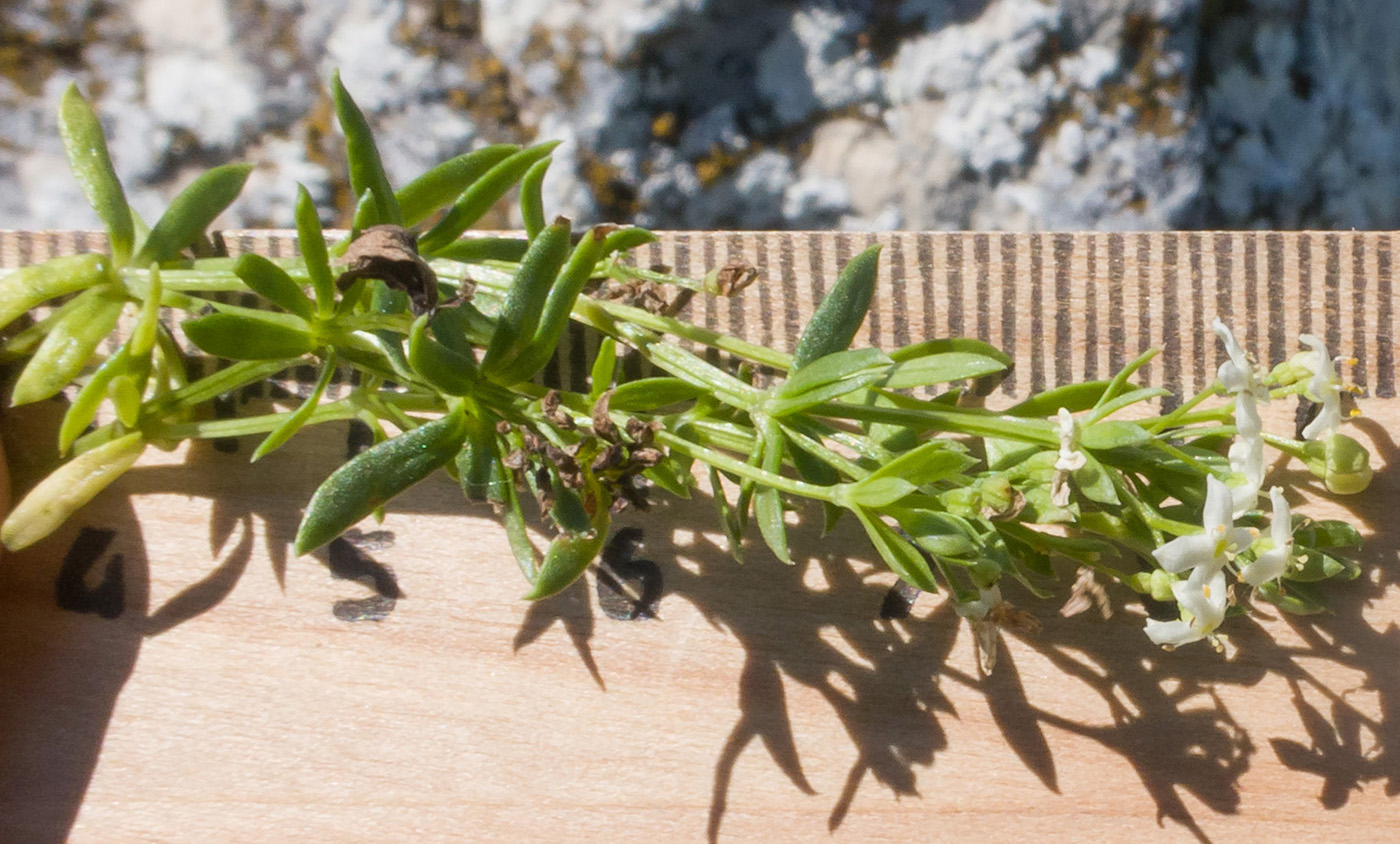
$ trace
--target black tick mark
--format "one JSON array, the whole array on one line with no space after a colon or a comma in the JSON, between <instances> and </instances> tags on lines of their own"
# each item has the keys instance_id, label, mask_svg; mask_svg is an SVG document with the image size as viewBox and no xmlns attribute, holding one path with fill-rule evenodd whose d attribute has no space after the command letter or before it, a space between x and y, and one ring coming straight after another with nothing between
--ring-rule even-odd
<instances>
[{"instance_id":1,"label":"black tick mark","mask_svg":"<svg viewBox=\"0 0 1400 844\"><path fill-rule=\"evenodd\" d=\"M55 600L60 609L78 613L95 614L106 619L116 619L124 612L125 591L123 556L115 553L109 558L101 579L96 586L88 586L88 575L94 569L116 535L114 530L83 527L67 552L55 583Z\"/></svg>"}]
</instances>

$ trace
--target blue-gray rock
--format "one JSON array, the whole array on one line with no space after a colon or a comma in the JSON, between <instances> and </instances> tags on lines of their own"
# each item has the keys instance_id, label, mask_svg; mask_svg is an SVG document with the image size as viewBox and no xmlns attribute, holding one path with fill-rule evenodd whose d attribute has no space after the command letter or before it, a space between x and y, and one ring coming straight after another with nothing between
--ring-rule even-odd
<instances>
[{"instance_id":1,"label":"blue-gray rock","mask_svg":"<svg viewBox=\"0 0 1400 844\"><path fill-rule=\"evenodd\" d=\"M390 177L401 183L434 162L489 142L562 138L545 190L550 210L586 223L611 217L660 227L919 228L1057 229L1292 226L1400 227L1400 22L1392 0L1204 2L1198 0L824 0L802 4L715 0L492 0L446 4L419 0L134 0L125 4L12 0L0 6L0 23L15 59L0 67L0 227L76 227L96 224L65 169L52 110L69 80L93 94L111 138L110 147L137 211L151 218L202 166L238 158L258 163L245 195L220 222L230 225L287 225L296 183L304 183L328 211L349 199L324 82L336 67L375 127ZM484 223L510 225L504 208Z\"/></svg>"}]
</instances>

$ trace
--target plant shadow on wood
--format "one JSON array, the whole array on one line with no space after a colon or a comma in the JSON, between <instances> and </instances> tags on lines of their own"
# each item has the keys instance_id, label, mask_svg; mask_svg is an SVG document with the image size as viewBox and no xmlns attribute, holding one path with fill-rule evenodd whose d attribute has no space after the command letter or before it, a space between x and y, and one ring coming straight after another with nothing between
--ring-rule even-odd
<instances>
[{"instance_id":1,"label":"plant shadow on wood","mask_svg":"<svg viewBox=\"0 0 1400 844\"><path fill-rule=\"evenodd\" d=\"M67 840L91 781L118 696L133 671L145 635L149 581L145 546L131 506L120 496L107 495L99 512L19 554L6 554L0 569L0 742L0 840L56 844Z\"/></svg>"},{"instance_id":2,"label":"plant shadow on wood","mask_svg":"<svg viewBox=\"0 0 1400 844\"><path fill-rule=\"evenodd\" d=\"M1381 782L1386 797L1400 795L1400 673L1395 670L1400 648L1400 628L1392 615L1382 628L1366 619L1365 612L1400 586L1400 537L1393 528L1395 502L1400 501L1400 479L1393 470L1400 461L1400 450L1390 432L1374 420L1362 419L1354 423L1380 461L1392 470L1378 472L1368 492L1350 502L1359 525L1371 533L1359 557L1363 573L1357 581L1339 586L1330 594L1331 613L1286 619L1304 644L1285 648L1261 636L1261 661L1270 670L1286 678L1306 743L1287 737L1270 737L1269 744L1283 766L1321 778L1318 802L1327 809L1341 808L1368 783ZM1321 665L1342 669L1354 685L1339 692L1317 675Z\"/></svg>"},{"instance_id":3,"label":"plant shadow on wood","mask_svg":"<svg viewBox=\"0 0 1400 844\"><path fill-rule=\"evenodd\" d=\"M964 623L940 597L922 596L909 619L883 619L879 616L893 579L862 550L854 561L837 552L781 566L754 538L742 566L702 533L714 529L706 503L663 501L645 516L623 516L619 523L648 526L639 555L660 562L665 578L660 614L677 598L694 606L710 623L734 636L745 652L737 693L740 715L716 758L708 827L709 840L718 840L737 759L756 740L799 793L814 795L791 724L787 701L788 682L816 691L840 721L855 754L841 791L832 801L828 822L833 831L843 823L867 775L899 796L918 796L917 770L930 767L949 744L940 717L960 717L941 685L946 681L980 693L1010 749L1047 790L1059 792L1059 774L1049 735L1057 731L1092 741L1132 766L1161 823L1169 819L1203 842L1211 839L1183 797L1186 793L1218 815L1241 810L1240 779L1265 743L1285 766L1323 778L1321 805L1334 809L1365 782L1383 779L1388 796L1400 792L1400 688L1392 668L1400 633L1393 624L1380 632L1365 620L1362 610L1394 584L1395 537L1372 537L1362 560L1368 576L1334 588L1331 614L1285 618L1307 643L1301 647L1280 644L1251 617L1235 618L1226 629L1239 653L1230 661L1201 644L1170 653L1155 646L1144 636L1141 608L1124 589L1110 589L1109 619L1090 612L1068 618L1042 608L1040 634L1015 634L1020 646L1000 645L996 669L989 675L961 669L950 660ZM1253 687L1272 674L1292 687L1300 725L1311 745L1280 736L1254 737L1227 704L1230 689ZM542 619L563 620L600 688L603 684L585 641L595 618L587 587L578 584L549 609L532 608L516 642L519 647L540 634ZM1102 701L1103 718L1064 715L1066 698L1046 700L1046 691L1024 683L1017 664L1028 658L1043 660ZM1378 697L1380 716L1368 715L1308 665L1315 659L1361 674L1357 687ZM807 517L792 532L793 549L865 549L863 538L850 524L824 539ZM1379 476L1372 506L1359 503L1362 526L1376 527L1385 501L1400 500L1395 478ZM1306 699L1305 689L1330 703L1331 719ZM1035 599L1008 586L1007 598L1024 607ZM1393 463L1394 449L1377 437L1381 459ZM1267 604L1255 603L1263 618L1283 615ZM697 537L678 546L675 535ZM1306 488L1306 477L1288 479Z\"/></svg>"}]
</instances>

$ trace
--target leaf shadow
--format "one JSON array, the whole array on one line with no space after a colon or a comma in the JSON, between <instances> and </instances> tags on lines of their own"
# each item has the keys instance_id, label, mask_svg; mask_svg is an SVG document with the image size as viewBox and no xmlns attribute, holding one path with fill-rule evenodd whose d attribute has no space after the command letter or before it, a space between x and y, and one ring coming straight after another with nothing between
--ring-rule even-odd
<instances>
[{"instance_id":1,"label":"leaf shadow","mask_svg":"<svg viewBox=\"0 0 1400 844\"><path fill-rule=\"evenodd\" d=\"M1377 632L1362 618L1362 606L1385 591L1380 582L1341 585L1333 614L1289 621L1316 643L1299 653L1278 644L1248 616L1231 621L1241 655L1229 662L1205 648L1166 653L1142 634L1142 613L1134 596L1118 594L1110 619L1048 616L1039 635L1014 634L1021 646L1000 644L996 670L989 675L965 672L948 661L963 625L947 603L929 595L919 599L922 611L907 619L879 618L891 583L888 573L870 561L832 552L781 566L755 543L742 566L708 536L711 514L702 501L656 503L657 513L619 518L619 525L651 526L641 552L665 566L665 600L684 600L739 643L745 655L737 692L740 715L717 753L707 828L709 841L719 840L738 758L755 740L800 794L819 796L805 769L789 711L790 683L817 692L843 727L854 754L840 792L831 801L827 825L840 828L868 776L898 797L918 795L918 770L930 767L949 742L940 718L959 715L939 684L952 682L984 695L989 715L1022 765L1050 792L1058 793L1061 783L1050 733L1060 732L1089 740L1130 764L1160 824L1169 820L1203 842L1211 838L1184 798L1188 794L1215 815L1235 815L1243 804L1240 782L1261 747L1227 704L1225 689L1254 687L1270 674L1319 691L1334 701L1331 724L1324 730L1315 709L1298 715L1316 736L1367 733L1380 748L1397 748L1395 712L1400 711L1400 682L1381 670L1381 654L1396 652L1400 629ZM1353 737L1326 751L1298 750L1271 737L1265 742L1287 766L1327 776L1325 806L1369 779L1385 779L1390 795L1400 782L1395 751L1369 752ZM1028 654L1043 660L1100 699L1107 720L1085 720L1066 715L1018 667ZM1306 658L1370 666L1366 686L1380 695L1385 717L1370 720L1300 664ZM815 516L792 526L792 548L863 549L862 537L852 525L838 526L835 537L821 538ZM1030 598L1008 586L1008 599L1030 606ZM1394 554L1381 543L1369 553L1383 557Z\"/></svg>"}]
</instances>

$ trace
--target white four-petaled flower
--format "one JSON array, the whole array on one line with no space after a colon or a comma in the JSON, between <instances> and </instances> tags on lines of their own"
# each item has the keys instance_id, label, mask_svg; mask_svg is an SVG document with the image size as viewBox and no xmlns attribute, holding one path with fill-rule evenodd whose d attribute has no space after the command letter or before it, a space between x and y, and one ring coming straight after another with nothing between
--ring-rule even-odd
<instances>
[{"instance_id":1,"label":"white four-petaled flower","mask_svg":"<svg viewBox=\"0 0 1400 844\"><path fill-rule=\"evenodd\" d=\"M1234 527L1231 488L1213 475L1207 477L1207 495L1203 510L1203 533L1178 537L1155 550L1153 555L1164 570L1173 573L1191 572L1187 578L1173 583L1172 590L1182 615L1180 619L1166 622L1148 619L1145 632L1156 644L1174 647L1205 638L1214 638L1215 631L1224 618L1230 600L1223 568L1238 552L1252 541L1256 533L1249 528Z\"/></svg>"},{"instance_id":2,"label":"white four-petaled flower","mask_svg":"<svg viewBox=\"0 0 1400 844\"><path fill-rule=\"evenodd\" d=\"M1172 583L1172 591L1185 618L1162 622L1151 618L1146 623L1146 633L1155 644L1171 647L1175 647L1212 636L1223 621L1228 605L1228 591L1223 569L1212 573L1205 567L1199 567L1185 580Z\"/></svg>"},{"instance_id":3,"label":"white four-petaled flower","mask_svg":"<svg viewBox=\"0 0 1400 844\"><path fill-rule=\"evenodd\" d=\"M1176 538L1153 551L1153 555L1163 570L1174 573L1203 568L1212 573L1220 571L1236 552L1249 545L1255 534L1250 528L1234 527L1230 487L1212 475L1207 477L1207 495L1203 510L1203 532Z\"/></svg>"},{"instance_id":4,"label":"white four-petaled flower","mask_svg":"<svg viewBox=\"0 0 1400 844\"><path fill-rule=\"evenodd\" d=\"M1058 411L1056 426L1060 442L1058 456L1054 466L1055 473L1052 482L1052 502L1057 506L1063 507L1069 505L1070 495L1068 480L1069 474L1082 468L1087 464L1087 456L1077 448L1079 435L1077 422L1071 413L1062 406Z\"/></svg>"},{"instance_id":5,"label":"white four-petaled flower","mask_svg":"<svg viewBox=\"0 0 1400 844\"><path fill-rule=\"evenodd\" d=\"M1310 350L1295 357L1296 361L1312 374L1303 395L1310 400L1322 404L1317 416L1302 430L1303 439L1316 441L1337 430L1341 421L1340 395L1343 385L1334 365L1334 359L1329 357L1325 345L1315 335L1303 334L1299 338L1301 344L1308 346Z\"/></svg>"},{"instance_id":6,"label":"white four-petaled flower","mask_svg":"<svg viewBox=\"0 0 1400 844\"><path fill-rule=\"evenodd\" d=\"M1272 518L1269 540L1259 540L1255 546L1261 546L1254 561L1243 566L1240 571L1240 578L1251 585L1257 587L1282 575L1291 559L1293 545L1291 511L1282 489L1275 487L1270 490L1272 506Z\"/></svg>"}]
</instances>

